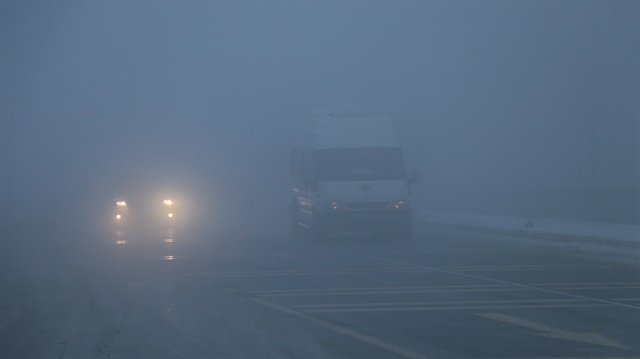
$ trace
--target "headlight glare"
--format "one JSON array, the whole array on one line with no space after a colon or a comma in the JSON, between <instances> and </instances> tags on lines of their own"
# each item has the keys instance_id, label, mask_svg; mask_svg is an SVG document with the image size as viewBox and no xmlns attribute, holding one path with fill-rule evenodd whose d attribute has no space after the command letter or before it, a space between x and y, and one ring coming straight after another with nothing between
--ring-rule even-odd
<instances>
[{"instance_id":1,"label":"headlight glare","mask_svg":"<svg viewBox=\"0 0 640 359\"><path fill-rule=\"evenodd\" d=\"M325 209L334 210L339 210L343 208L342 202L338 201L337 201L328 200L324 202L324 205Z\"/></svg>"},{"instance_id":2,"label":"headlight glare","mask_svg":"<svg viewBox=\"0 0 640 359\"><path fill-rule=\"evenodd\" d=\"M405 200L396 200L391 203L391 208L394 209L400 209L405 208L408 206L408 202Z\"/></svg>"}]
</instances>

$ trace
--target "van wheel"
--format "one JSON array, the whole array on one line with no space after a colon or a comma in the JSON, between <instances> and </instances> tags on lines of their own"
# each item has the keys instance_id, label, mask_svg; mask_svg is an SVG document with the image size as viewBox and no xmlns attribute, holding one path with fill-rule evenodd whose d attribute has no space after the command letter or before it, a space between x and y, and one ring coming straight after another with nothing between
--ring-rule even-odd
<instances>
[{"instance_id":1,"label":"van wheel","mask_svg":"<svg viewBox=\"0 0 640 359\"><path fill-rule=\"evenodd\" d=\"M323 230L320 229L316 227L310 229L310 235L313 240L319 240L317 241L324 240L326 237L327 233Z\"/></svg>"},{"instance_id":2,"label":"van wheel","mask_svg":"<svg viewBox=\"0 0 640 359\"><path fill-rule=\"evenodd\" d=\"M299 225L298 220L298 211L295 205L291 205L291 233L294 240L297 239L301 238L303 234L303 228Z\"/></svg>"},{"instance_id":3,"label":"van wheel","mask_svg":"<svg viewBox=\"0 0 640 359\"><path fill-rule=\"evenodd\" d=\"M310 237L314 240L322 240L326 238L327 232L323 229L321 224L319 222L318 224L317 216L314 211L312 214L312 224L310 229L309 230Z\"/></svg>"},{"instance_id":4,"label":"van wheel","mask_svg":"<svg viewBox=\"0 0 640 359\"><path fill-rule=\"evenodd\" d=\"M327 232L317 228L313 228L310 230L311 238L315 241L319 241L324 240L327 236Z\"/></svg>"},{"instance_id":5,"label":"van wheel","mask_svg":"<svg viewBox=\"0 0 640 359\"><path fill-rule=\"evenodd\" d=\"M406 241L411 240L413 231L412 221L407 221L406 223L402 223L399 227L397 233L397 238L402 241Z\"/></svg>"},{"instance_id":6,"label":"van wheel","mask_svg":"<svg viewBox=\"0 0 640 359\"><path fill-rule=\"evenodd\" d=\"M303 228L298 224L296 219L294 218L292 218L291 223L291 232L293 239L298 239L302 236L303 232Z\"/></svg>"}]
</instances>

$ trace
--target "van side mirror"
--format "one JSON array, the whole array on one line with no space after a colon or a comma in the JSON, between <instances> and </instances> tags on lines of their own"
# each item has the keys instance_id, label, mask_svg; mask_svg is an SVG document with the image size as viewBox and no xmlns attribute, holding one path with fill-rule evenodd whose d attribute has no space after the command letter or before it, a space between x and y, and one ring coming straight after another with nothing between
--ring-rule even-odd
<instances>
[{"instance_id":1,"label":"van side mirror","mask_svg":"<svg viewBox=\"0 0 640 359\"><path fill-rule=\"evenodd\" d=\"M420 180L420 171L415 169L411 171L410 180L409 178L409 183L417 184Z\"/></svg>"}]
</instances>

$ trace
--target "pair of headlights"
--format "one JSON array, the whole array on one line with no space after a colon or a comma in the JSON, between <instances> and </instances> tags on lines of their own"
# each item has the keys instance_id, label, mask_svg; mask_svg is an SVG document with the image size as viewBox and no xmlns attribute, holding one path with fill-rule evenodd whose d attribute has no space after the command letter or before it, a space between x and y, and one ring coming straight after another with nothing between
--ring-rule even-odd
<instances>
[{"instance_id":1,"label":"pair of headlights","mask_svg":"<svg viewBox=\"0 0 640 359\"><path fill-rule=\"evenodd\" d=\"M126 201L122 200L117 200L116 203L117 206L120 207L126 207L127 205ZM169 199L162 200L164 204L169 206L173 204L173 201Z\"/></svg>"},{"instance_id":2,"label":"pair of headlights","mask_svg":"<svg viewBox=\"0 0 640 359\"><path fill-rule=\"evenodd\" d=\"M126 207L127 205L126 201L122 200L117 200L116 202L116 206L119 207ZM174 202L173 201L169 199L165 199L164 201L163 199L163 204L167 206L172 206ZM117 221L118 220L122 220L123 216L121 213L117 213L115 217ZM170 211L167 215L168 218L173 218L174 214Z\"/></svg>"},{"instance_id":3,"label":"pair of headlights","mask_svg":"<svg viewBox=\"0 0 640 359\"><path fill-rule=\"evenodd\" d=\"M120 214L116 214L115 218L117 219L115 220L120 220L122 219L122 215ZM168 219L169 218L173 218L173 216L174 216L172 212L171 212L167 214Z\"/></svg>"},{"instance_id":4,"label":"pair of headlights","mask_svg":"<svg viewBox=\"0 0 640 359\"><path fill-rule=\"evenodd\" d=\"M323 207L328 210L339 210L344 209L344 204L340 201L335 201L327 200L323 202ZM393 200L395 201L391 201L390 206L391 209L402 209L407 207L409 203L405 200Z\"/></svg>"}]
</instances>

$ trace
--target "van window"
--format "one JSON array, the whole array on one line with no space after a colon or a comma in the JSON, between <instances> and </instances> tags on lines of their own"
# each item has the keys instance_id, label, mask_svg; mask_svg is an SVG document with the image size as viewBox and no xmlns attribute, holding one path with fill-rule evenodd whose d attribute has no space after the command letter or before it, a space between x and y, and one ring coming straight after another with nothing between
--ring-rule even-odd
<instances>
[{"instance_id":1,"label":"van window","mask_svg":"<svg viewBox=\"0 0 640 359\"><path fill-rule=\"evenodd\" d=\"M350 181L373 180L406 180L406 175L401 150L397 148L358 148L356 149L324 149L315 151L315 172L317 181Z\"/></svg>"}]
</instances>

